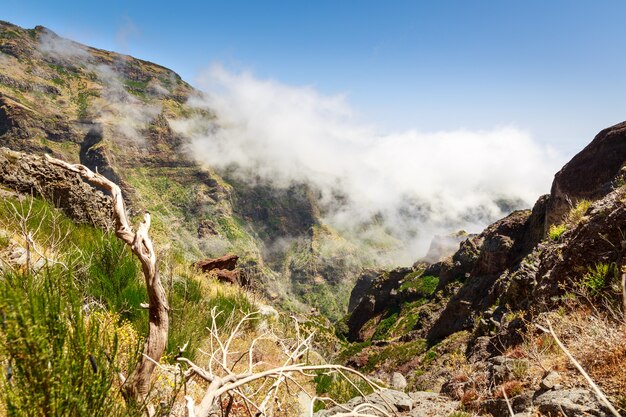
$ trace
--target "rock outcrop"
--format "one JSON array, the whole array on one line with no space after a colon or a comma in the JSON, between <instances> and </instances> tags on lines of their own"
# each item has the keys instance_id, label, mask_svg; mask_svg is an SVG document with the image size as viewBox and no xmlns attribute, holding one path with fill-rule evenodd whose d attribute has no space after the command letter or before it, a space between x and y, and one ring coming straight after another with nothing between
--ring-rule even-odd
<instances>
[{"instance_id":1,"label":"rock outcrop","mask_svg":"<svg viewBox=\"0 0 626 417\"><path fill-rule=\"evenodd\" d=\"M398 292L401 282L407 274L412 271L408 268L398 268L391 271L382 273L376 278L363 297L349 316L347 324L349 330L348 335L349 340L362 341L368 339L372 335L364 333L363 326L371 319L380 314L392 305L400 302L401 300L397 298ZM373 328L368 330L373 333Z\"/></svg>"},{"instance_id":2,"label":"rock outcrop","mask_svg":"<svg viewBox=\"0 0 626 417\"><path fill-rule=\"evenodd\" d=\"M218 258L211 258L202 260L195 263L194 266L205 273L211 273L220 281L232 284L247 285L247 282L243 282L241 270L237 269L238 256L234 254L227 254Z\"/></svg>"},{"instance_id":3,"label":"rock outcrop","mask_svg":"<svg viewBox=\"0 0 626 417\"><path fill-rule=\"evenodd\" d=\"M495 303L499 294L494 289L494 284L498 278L507 268L519 262L525 253L524 239L527 233L529 220L533 217L531 211L526 210L515 212L490 226L483 232L472 240L471 247L477 249L477 256L469 258L467 263L460 261L452 266L451 270L458 269L465 273L460 278L464 283L461 288L450 300L437 321L433 325L428 335L429 340L438 340L458 331L471 328L477 315Z\"/></svg>"},{"instance_id":4,"label":"rock outcrop","mask_svg":"<svg viewBox=\"0 0 626 417\"><path fill-rule=\"evenodd\" d=\"M232 254L227 254L223 256L218 258L211 258L202 260L195 263L195 266L200 269L204 272L209 272L216 269L223 270L227 270L231 271L235 270L239 256Z\"/></svg>"},{"instance_id":5,"label":"rock outcrop","mask_svg":"<svg viewBox=\"0 0 626 417\"><path fill-rule=\"evenodd\" d=\"M371 270L366 270L358 277L352 290L350 296L348 306L348 313L352 313L362 300L367 294L376 278L382 273L381 271Z\"/></svg>"},{"instance_id":6,"label":"rock outcrop","mask_svg":"<svg viewBox=\"0 0 626 417\"><path fill-rule=\"evenodd\" d=\"M546 214L545 225L546 231L551 225L560 223L572 207L581 199L596 200L607 194L613 187L617 178L621 182L623 178L620 173L626 159L626 121L605 129L598 133L591 143L575 156L556 174L552 185L549 202Z\"/></svg>"},{"instance_id":7,"label":"rock outcrop","mask_svg":"<svg viewBox=\"0 0 626 417\"><path fill-rule=\"evenodd\" d=\"M601 264L608 271L594 291L603 291L604 303L621 305L621 285L618 272L626 266L626 245L624 235L626 227L626 122L604 130L556 175L550 194L540 197L532 209L517 211L487 227L481 234L463 240L453 255L426 266L416 264L413 270L398 270L379 274L367 290L355 289L354 300L360 300L346 320L349 340L372 342L346 361L351 364L372 369L372 363L377 363L377 372L388 373L399 371L409 376L418 371L420 377L407 378L409 385L439 390L460 398L451 387L464 384L453 380L455 374L422 367L425 362L430 364L451 345L456 355L460 351L475 367L476 377L495 387L518 378L513 371L519 364L515 358L503 356L502 352L522 344L522 335L528 335L527 322L564 304L566 291L570 291ZM564 389L553 374L548 374L532 389L517 388L523 392L510 400L515 412L538 411L543 416L565 411L569 415L608 415L587 389L570 387ZM496 396L482 401L481 412L506 416L509 408L503 399ZM417 288L436 281L436 290L429 297L407 297L412 284ZM390 352L416 352L399 360L380 361ZM559 231L548 233L551 225L560 225ZM461 350L457 341L465 341ZM430 348L419 349L420 343Z\"/></svg>"},{"instance_id":8,"label":"rock outcrop","mask_svg":"<svg viewBox=\"0 0 626 417\"><path fill-rule=\"evenodd\" d=\"M60 208L71 218L77 222L90 224L102 228L106 228L112 225L111 215L112 211L111 199L84 182L78 175L48 163L43 157L12 151L6 148L0 148L0 185L23 194L39 196L51 201L56 207Z\"/></svg>"}]
</instances>

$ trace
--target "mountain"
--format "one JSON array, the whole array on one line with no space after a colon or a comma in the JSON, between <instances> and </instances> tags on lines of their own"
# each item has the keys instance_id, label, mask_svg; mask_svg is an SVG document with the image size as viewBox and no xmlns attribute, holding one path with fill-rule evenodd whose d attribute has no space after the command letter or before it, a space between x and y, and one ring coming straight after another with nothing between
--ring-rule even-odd
<instances>
[{"instance_id":1,"label":"mountain","mask_svg":"<svg viewBox=\"0 0 626 417\"><path fill-rule=\"evenodd\" d=\"M47 153L70 162L79 162L120 184L131 212L135 214L147 210L154 214L153 232L157 239L167 239L171 256L184 258L188 263L233 253L239 256L239 264L249 281L271 298L280 299L286 307L301 310L314 307L333 319L345 313L350 288L363 267L374 266L376 247L353 243L324 222L316 190L308 184L295 184L282 188L252 178L242 178L227 170L218 171L196 161L188 147L188 138L175 127L191 119L205 130L219 129L216 118L210 109L189 104L203 95L167 68L132 57L92 48L60 37L44 27L25 29L0 21L0 146L34 155ZM0 181L11 186L11 180L4 176ZM73 215L63 200L59 205Z\"/></svg>"},{"instance_id":2,"label":"mountain","mask_svg":"<svg viewBox=\"0 0 626 417\"><path fill-rule=\"evenodd\" d=\"M410 267L390 268L379 261L386 245L349 239L324 221L326 209L315 186L303 182L280 187L228 167L217 170L194 159L183 125L192 121L208 134L221 128L219 117L207 106L197 104L204 95L167 68L131 57L93 48L60 37L44 27L25 29L0 21L0 195L5 203L0 205L0 363L5 402L1 407L33 411L31 403L81 415L99 414L79 401L58 405L45 396L52 392L85 399L103 415L128 415L113 378L134 362L141 334L146 334L146 288L137 278L141 269L111 231L111 199L42 156L48 154L71 163L81 163L120 185L133 221L146 210L152 214L151 234L157 245L161 279L168 296L170 329L164 358L156 374L157 402L171 401L172 415L183 415L180 357L206 361L204 349L215 349L222 330L238 332L234 349L243 349L233 367L288 363L306 357L306 363L328 359L358 369L380 385L393 388L365 396L366 400L399 416L508 415L510 411L535 415L611 415L559 347L561 342L621 411L626 409L625 345L626 273L626 122L605 129L555 175L550 194L539 197L532 209L516 210L476 234L456 233L435 239L427 256ZM318 416L335 416L341 409L334 400L356 407L373 386L342 380L337 373L317 373L299 389L334 398ZM193 266L222 265L227 281L251 282L255 293L217 281ZM239 415L251 415L244 396L235 401L233 396L213 408ZM282 394L285 415L294 415L299 406L287 388ZM187 379L183 392L200 401L203 385ZM218 357L228 362L230 355L213 354L208 366ZM310 314L283 315L283 310ZM236 324L243 317L249 325Z\"/></svg>"},{"instance_id":3,"label":"mountain","mask_svg":"<svg viewBox=\"0 0 626 417\"><path fill-rule=\"evenodd\" d=\"M555 175L550 194L539 197L532 210L518 210L489 226L480 234L468 236L454 254L434 263L416 263L413 267L363 274L351 294L351 313L343 319L343 333L354 344L337 357L353 366L389 379L393 372L403 372L411 389L425 389L445 393L471 409L496 416L509 414L500 390L506 390L514 400L514 412L529 412L533 403L540 404L539 411L545 414L563 412L567 415L611 415L597 404L574 368L558 357L560 350L537 327L550 321L577 359L615 403L624 407L623 389L626 380L614 366L624 361L623 351L624 313L626 306L626 126L626 121L603 130ZM557 375L559 381L557 389L546 377Z\"/></svg>"}]
</instances>

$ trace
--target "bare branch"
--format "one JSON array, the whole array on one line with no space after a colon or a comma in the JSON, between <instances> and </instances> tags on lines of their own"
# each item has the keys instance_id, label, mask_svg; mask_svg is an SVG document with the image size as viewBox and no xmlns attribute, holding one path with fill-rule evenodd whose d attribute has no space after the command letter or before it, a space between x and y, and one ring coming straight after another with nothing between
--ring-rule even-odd
<instances>
[{"instance_id":1,"label":"bare branch","mask_svg":"<svg viewBox=\"0 0 626 417\"><path fill-rule=\"evenodd\" d=\"M544 327L537 324L536 325L539 329L547 333L550 333L558 345L575 367L576 367L586 380L602 403L606 406L615 417L620 417L620 415L602 392L595 382L591 378L588 374L580 364L573 356L556 335L553 329L549 320L546 320L548 327L547 329Z\"/></svg>"},{"instance_id":2,"label":"bare branch","mask_svg":"<svg viewBox=\"0 0 626 417\"><path fill-rule=\"evenodd\" d=\"M102 175L80 164L69 164L61 160L46 155L46 159L50 163L80 175L83 179L92 185L107 190L111 195L113 202L113 215L116 227L116 236L128 245L141 264L149 299L149 329L145 344L143 353L136 367L126 380L123 389L126 397L138 401L143 401L148 394L151 376L166 347L169 325L168 311L169 309L165 292L160 281L157 267L156 256L153 244L148 234L150 226L150 214L145 212L143 220L135 233L129 223L121 190L119 186Z\"/></svg>"},{"instance_id":3,"label":"bare branch","mask_svg":"<svg viewBox=\"0 0 626 417\"><path fill-rule=\"evenodd\" d=\"M504 386L501 386L501 390L503 394L507 407L511 416L514 417L515 415L511 404L507 394Z\"/></svg>"}]
</instances>

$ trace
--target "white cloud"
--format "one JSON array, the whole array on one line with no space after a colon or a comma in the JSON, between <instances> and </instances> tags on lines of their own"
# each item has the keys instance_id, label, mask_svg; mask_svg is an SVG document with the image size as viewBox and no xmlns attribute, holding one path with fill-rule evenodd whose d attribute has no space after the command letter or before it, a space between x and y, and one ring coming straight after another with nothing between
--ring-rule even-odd
<instances>
[{"instance_id":1,"label":"white cloud","mask_svg":"<svg viewBox=\"0 0 626 417\"><path fill-rule=\"evenodd\" d=\"M477 232L488 223L506 214L502 208L503 202L530 207L539 195L548 191L552 177L563 159L549 148L534 141L527 132L514 127L499 127L483 131L458 130L435 132L410 131L385 133L358 121L345 96L325 96L310 87L293 87L269 80L259 80L249 73L233 74L215 65L200 78L200 84L208 93L204 99L190 104L213 109L218 117L219 128L212 128L200 119L182 121L174 127L192 137L191 152L199 161L218 168L237 164L242 177L249 177L251 172L279 187L300 182L311 183L321 190L327 209L327 221L342 230L363 231L362 224L377 214L382 221L380 228L404 242L401 252L397 259L408 263L424 253L433 234L450 232L462 228ZM339 189L348 201L338 206L333 195ZM362 238L371 239L375 231L370 228Z\"/></svg>"},{"instance_id":2,"label":"white cloud","mask_svg":"<svg viewBox=\"0 0 626 417\"><path fill-rule=\"evenodd\" d=\"M107 124L120 135L115 140L130 139L134 144L141 145L145 144L145 139L140 132L161 112L161 105L144 103L126 90L123 79L119 71L107 64L98 64L87 48L80 44L58 36L47 30L42 33L39 43L39 51L45 55L64 65L73 66L81 66L96 74L103 87L100 98L91 100L89 109L93 116L94 120ZM152 82L149 86L151 92L161 95L168 91L156 82ZM133 24L128 19L127 24ZM123 68L124 63L118 67Z\"/></svg>"},{"instance_id":3,"label":"white cloud","mask_svg":"<svg viewBox=\"0 0 626 417\"><path fill-rule=\"evenodd\" d=\"M102 91L103 107L95 109L99 120L113 126L114 129L124 137L132 140L137 144L144 144L145 140L141 134L141 130L146 128L149 123L161 112L161 105L151 105L143 102L126 91L123 81L118 73L110 66L101 64L93 67L104 87Z\"/></svg>"},{"instance_id":4,"label":"white cloud","mask_svg":"<svg viewBox=\"0 0 626 417\"><path fill-rule=\"evenodd\" d=\"M60 37L50 30L44 29L39 38L39 51L55 58L58 60L70 63L74 60L85 61L89 61L92 57L84 46L76 42Z\"/></svg>"}]
</instances>

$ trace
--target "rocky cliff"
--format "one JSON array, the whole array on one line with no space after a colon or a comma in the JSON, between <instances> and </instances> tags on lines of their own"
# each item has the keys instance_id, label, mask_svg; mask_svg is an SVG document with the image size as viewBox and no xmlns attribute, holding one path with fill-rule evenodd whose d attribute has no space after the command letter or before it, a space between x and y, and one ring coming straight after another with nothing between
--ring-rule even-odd
<instances>
[{"instance_id":1,"label":"rocky cliff","mask_svg":"<svg viewBox=\"0 0 626 417\"><path fill-rule=\"evenodd\" d=\"M478 235L468 237L452 256L431 264L418 263L412 268L382 272L373 280L366 276L358 281L351 298L356 301L352 313L344 319L346 337L356 343L345 357L347 363L384 377L400 369L414 388L426 388L444 392L481 412L506 415L499 388L517 386L514 393L525 397L515 411L530 410L532 401L554 389L531 381L529 374L540 380L550 368L544 364L556 359L535 346L541 337L533 323L549 318L556 322L572 348L616 402L622 401L617 387L626 382L590 356L604 357L604 350L623 349L625 343L605 341L606 347L598 350L589 333L623 332L622 284L619 276L626 266L626 204L626 124L622 123L604 130L556 174L550 195L540 196L532 210L517 211L491 225ZM598 405L588 408L576 399L566 415L605 415ZM566 388L586 390L580 379L565 384ZM566 364L556 373L572 375L578 373ZM571 391L561 391L550 398L569 398ZM541 368L533 375L535 360L539 360ZM584 395L584 402L594 398L587 391ZM463 373L464 366L474 373Z\"/></svg>"},{"instance_id":2,"label":"rocky cliff","mask_svg":"<svg viewBox=\"0 0 626 417\"><path fill-rule=\"evenodd\" d=\"M26 29L0 21L0 146L25 153L14 157L28 162L21 173L13 165L1 168L0 183L20 191L37 190L44 183L55 183L44 187L41 195L52 198L72 216L82 221L85 216L67 193L61 178L44 165L31 164L31 156L48 153L72 163L79 162L119 183L132 213L148 210L153 213L155 238L168 241L173 256L185 257L190 262L209 257L218 257L230 252L240 256L240 267L268 296L282 300L291 308L316 307L333 318L345 313L349 289L366 259L341 236L324 223L317 207L315 191L304 183L284 189L240 179L196 163L187 150L187 138L172 129L177 122L190 119L201 120L206 129L217 129L212 111L188 105L189 98L202 95L169 69L135 58L86 46L58 36L44 27ZM338 243L347 249L339 257L325 250L325 245ZM312 296L309 290L314 284L322 289Z\"/></svg>"}]
</instances>

